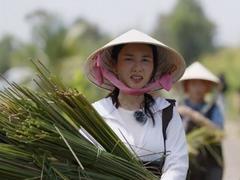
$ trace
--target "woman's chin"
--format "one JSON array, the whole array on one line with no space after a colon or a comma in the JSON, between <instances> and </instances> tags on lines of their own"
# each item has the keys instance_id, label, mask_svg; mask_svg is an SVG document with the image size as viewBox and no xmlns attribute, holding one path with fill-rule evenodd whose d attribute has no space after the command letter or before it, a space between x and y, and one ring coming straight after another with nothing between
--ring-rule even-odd
<instances>
[{"instance_id":1,"label":"woman's chin","mask_svg":"<svg viewBox=\"0 0 240 180\"><path fill-rule=\"evenodd\" d=\"M140 89L144 88L144 86L139 84L140 85L132 85L128 86L129 88L136 89Z\"/></svg>"}]
</instances>

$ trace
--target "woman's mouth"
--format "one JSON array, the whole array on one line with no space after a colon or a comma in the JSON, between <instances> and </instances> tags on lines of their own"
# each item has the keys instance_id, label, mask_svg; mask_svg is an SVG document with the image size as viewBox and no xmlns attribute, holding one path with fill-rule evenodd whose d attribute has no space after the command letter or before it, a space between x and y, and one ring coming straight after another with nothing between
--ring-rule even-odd
<instances>
[{"instance_id":1,"label":"woman's mouth","mask_svg":"<svg viewBox=\"0 0 240 180\"><path fill-rule=\"evenodd\" d=\"M140 83L143 79L143 77L139 75L134 75L130 76L131 80L135 83Z\"/></svg>"}]
</instances>

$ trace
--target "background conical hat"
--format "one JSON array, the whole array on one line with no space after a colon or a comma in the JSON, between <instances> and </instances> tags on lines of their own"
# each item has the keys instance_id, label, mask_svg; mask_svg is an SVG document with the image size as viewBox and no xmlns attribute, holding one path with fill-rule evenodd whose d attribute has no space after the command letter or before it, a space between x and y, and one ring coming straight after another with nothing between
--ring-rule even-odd
<instances>
[{"instance_id":1,"label":"background conical hat","mask_svg":"<svg viewBox=\"0 0 240 180\"><path fill-rule=\"evenodd\" d=\"M218 84L220 82L218 77L216 76L205 67L201 64L199 62L195 62L188 67L187 67L185 72L180 80L180 81L193 80L204 80L209 81L213 83Z\"/></svg>"}]
</instances>

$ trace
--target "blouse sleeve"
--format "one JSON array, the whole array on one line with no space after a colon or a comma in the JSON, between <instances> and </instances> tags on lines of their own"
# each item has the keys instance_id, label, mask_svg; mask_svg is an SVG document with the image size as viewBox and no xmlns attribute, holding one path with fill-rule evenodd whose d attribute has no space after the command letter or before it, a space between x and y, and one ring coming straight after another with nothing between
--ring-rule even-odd
<instances>
[{"instance_id":1,"label":"blouse sleeve","mask_svg":"<svg viewBox=\"0 0 240 180\"><path fill-rule=\"evenodd\" d=\"M173 113L173 117L168 125L166 133L167 133L166 147L167 151L167 155L163 169L163 173L161 179L162 180L185 180L187 175L189 159L188 161L188 157L187 144L186 140L185 133L179 113L177 112L175 107L174 106Z\"/></svg>"}]
</instances>

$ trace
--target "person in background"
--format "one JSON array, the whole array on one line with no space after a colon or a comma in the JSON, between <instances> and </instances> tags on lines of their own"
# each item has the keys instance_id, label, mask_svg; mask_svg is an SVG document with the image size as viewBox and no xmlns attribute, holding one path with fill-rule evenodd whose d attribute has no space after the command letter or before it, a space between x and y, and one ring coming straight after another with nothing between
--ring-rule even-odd
<instances>
[{"instance_id":1,"label":"person in background","mask_svg":"<svg viewBox=\"0 0 240 180\"><path fill-rule=\"evenodd\" d=\"M175 107L173 105L171 119L166 129L166 139L162 132L163 122L162 114L165 108L171 107L171 102L162 97L154 97L149 93L161 89L169 90L174 82L175 82L183 75L185 68L185 62L181 55L176 51L153 38L137 30L130 30L113 40L94 52L90 55L86 64L86 73L89 80L101 88L111 91L109 95L94 103L93 106L106 122L118 136L138 157L145 164L151 164L160 173L155 173L163 180L185 180L188 168L188 154L185 134L181 119Z\"/></svg>"},{"instance_id":2,"label":"person in background","mask_svg":"<svg viewBox=\"0 0 240 180\"><path fill-rule=\"evenodd\" d=\"M218 76L219 80L220 80L218 88L217 98L216 102L218 105L224 117L225 117L226 108L225 95L228 89L228 86L224 73L220 73Z\"/></svg>"},{"instance_id":3,"label":"person in background","mask_svg":"<svg viewBox=\"0 0 240 180\"><path fill-rule=\"evenodd\" d=\"M208 102L207 104L206 98L207 94L211 92L213 89L218 87L219 81L218 77L211 73L208 69L198 62L195 62L188 67L180 81L183 87L186 97L183 103L179 105L178 110L182 117L185 128L187 134L191 132L197 128L204 127L202 126L208 127L210 131L214 130L223 129L224 123L224 119L219 107L213 97L213 102ZM211 148L215 151L211 152L205 148L201 149L195 160L196 160L198 166L196 167L195 165L190 163L190 180L221 180L223 173L223 160L221 142L217 142L216 144L211 144ZM216 155L220 158L221 162L213 156Z\"/></svg>"}]
</instances>

